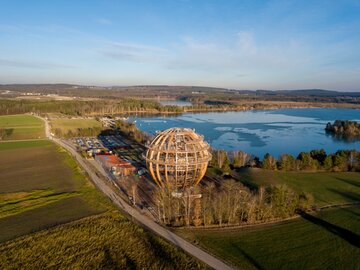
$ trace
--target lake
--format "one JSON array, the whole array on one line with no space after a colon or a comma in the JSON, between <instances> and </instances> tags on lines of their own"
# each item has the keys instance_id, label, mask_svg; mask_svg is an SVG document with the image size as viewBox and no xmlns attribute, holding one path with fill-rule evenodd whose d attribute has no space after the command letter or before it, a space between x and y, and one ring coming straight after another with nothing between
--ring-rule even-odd
<instances>
[{"instance_id":1,"label":"lake","mask_svg":"<svg viewBox=\"0 0 360 270\"><path fill-rule=\"evenodd\" d=\"M337 140L330 135L326 134L324 129L327 122L332 122L337 119L346 120L353 120L360 121L360 110L348 109L287 109L250 111L228 112L188 113L175 116L137 117L130 117L128 121L135 121L138 128L143 131L154 134L159 130L163 130L172 127L186 127L195 129L196 132L204 135L205 139L213 148L220 149L224 149L229 151L236 150L241 150L259 157L263 157L267 153L277 157L281 154L288 153L296 156L302 151L308 151L321 148L325 149L327 153L335 152L340 149L355 149L360 150L360 142L347 142Z\"/></svg>"}]
</instances>

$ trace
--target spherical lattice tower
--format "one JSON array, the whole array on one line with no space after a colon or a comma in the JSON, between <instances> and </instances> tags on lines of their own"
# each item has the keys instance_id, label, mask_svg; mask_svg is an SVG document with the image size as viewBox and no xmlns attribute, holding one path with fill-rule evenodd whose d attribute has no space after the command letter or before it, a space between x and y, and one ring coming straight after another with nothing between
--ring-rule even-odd
<instances>
[{"instance_id":1,"label":"spherical lattice tower","mask_svg":"<svg viewBox=\"0 0 360 270\"><path fill-rule=\"evenodd\" d=\"M208 163L211 159L211 155L209 149L209 145L204 141L203 136L199 135L189 128L171 128L159 133L158 133L151 143L147 144L147 150L144 156L149 171L152 177L160 187L168 187L175 190L181 191L187 188L196 186L202 179L206 171Z\"/></svg>"}]
</instances>

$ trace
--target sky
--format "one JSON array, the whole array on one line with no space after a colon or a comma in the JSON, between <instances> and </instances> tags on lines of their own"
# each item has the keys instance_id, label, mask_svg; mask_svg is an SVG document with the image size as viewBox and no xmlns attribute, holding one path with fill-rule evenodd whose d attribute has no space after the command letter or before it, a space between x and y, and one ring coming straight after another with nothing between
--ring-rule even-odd
<instances>
[{"instance_id":1,"label":"sky","mask_svg":"<svg viewBox=\"0 0 360 270\"><path fill-rule=\"evenodd\" d=\"M0 0L0 83L67 83L110 86L117 85L143 85L148 84L209 86L242 89L299 89L318 88L345 91L360 91L360 0L307 0L299 1L283 0L267 1L247 0L100 0L96 1L40 0Z\"/></svg>"}]
</instances>

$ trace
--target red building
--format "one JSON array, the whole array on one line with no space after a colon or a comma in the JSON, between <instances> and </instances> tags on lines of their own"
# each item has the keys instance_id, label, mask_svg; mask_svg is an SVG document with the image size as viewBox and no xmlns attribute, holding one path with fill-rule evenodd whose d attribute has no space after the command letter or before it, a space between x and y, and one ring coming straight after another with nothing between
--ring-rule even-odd
<instances>
[{"instance_id":1,"label":"red building","mask_svg":"<svg viewBox=\"0 0 360 270\"><path fill-rule=\"evenodd\" d=\"M103 167L106 170L110 172L114 175L128 176L129 175L133 172L134 172L136 168L131 164L130 163L123 160L114 155L107 155L103 154L105 155L96 155L95 158Z\"/></svg>"}]
</instances>

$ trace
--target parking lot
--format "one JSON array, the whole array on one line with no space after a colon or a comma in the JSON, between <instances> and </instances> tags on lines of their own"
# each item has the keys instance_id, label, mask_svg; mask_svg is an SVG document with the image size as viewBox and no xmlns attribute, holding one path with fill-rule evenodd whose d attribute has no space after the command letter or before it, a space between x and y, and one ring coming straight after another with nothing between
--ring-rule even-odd
<instances>
[{"instance_id":1,"label":"parking lot","mask_svg":"<svg viewBox=\"0 0 360 270\"><path fill-rule=\"evenodd\" d=\"M102 148L104 147L100 141L96 138L89 137L87 138L76 138L75 141L76 145L78 145L82 150L86 150L96 148Z\"/></svg>"},{"instance_id":2,"label":"parking lot","mask_svg":"<svg viewBox=\"0 0 360 270\"><path fill-rule=\"evenodd\" d=\"M119 176L109 175L119 189L128 197L131 202L134 201L134 196L136 197L135 201L137 206L142 209L147 209L156 220L157 217L156 212L150 209L154 209L155 205L152 194L155 187L156 186L147 171L145 162L142 157L142 154L147 150L144 146L123 136L120 134L115 134L113 135L99 135L97 138L93 137L84 137L74 138L73 143L79 147L77 148L88 153L98 154L97 150L101 149L101 151L110 152L121 159L130 163L136 168L135 173L128 176ZM134 185L136 185L136 195L134 195ZM98 163L95 160L91 162Z\"/></svg>"}]
</instances>

